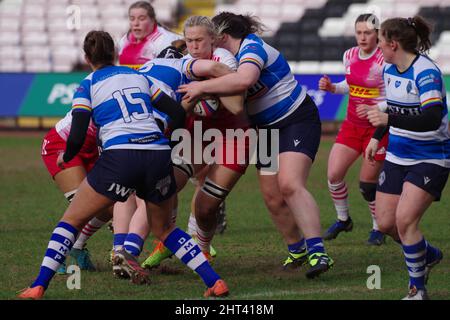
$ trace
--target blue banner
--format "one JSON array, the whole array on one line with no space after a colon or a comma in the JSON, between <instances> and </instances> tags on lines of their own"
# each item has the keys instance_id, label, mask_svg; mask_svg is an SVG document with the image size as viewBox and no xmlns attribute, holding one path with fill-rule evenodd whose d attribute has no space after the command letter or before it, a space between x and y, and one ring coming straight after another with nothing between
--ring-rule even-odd
<instances>
[{"instance_id":1,"label":"blue banner","mask_svg":"<svg viewBox=\"0 0 450 320\"><path fill-rule=\"evenodd\" d=\"M14 117L19 115L20 108L32 84L35 74L19 73L0 73L0 95L1 99L0 106L0 117Z\"/></svg>"}]
</instances>

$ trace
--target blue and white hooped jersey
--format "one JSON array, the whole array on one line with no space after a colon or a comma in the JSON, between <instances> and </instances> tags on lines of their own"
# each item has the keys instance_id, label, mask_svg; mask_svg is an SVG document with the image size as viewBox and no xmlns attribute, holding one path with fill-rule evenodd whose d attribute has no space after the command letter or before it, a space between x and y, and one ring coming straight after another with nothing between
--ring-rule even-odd
<instances>
[{"instance_id":1,"label":"blue and white hooped jersey","mask_svg":"<svg viewBox=\"0 0 450 320\"><path fill-rule=\"evenodd\" d=\"M240 66L245 63L251 63L257 66L261 72L260 77L254 86L247 90L247 113L252 123L258 125L268 125L277 122L291 114L302 103L306 96L306 92L294 77L286 60L278 51L253 34L249 34L243 41L236 57Z\"/></svg>"},{"instance_id":2,"label":"blue and white hooped jersey","mask_svg":"<svg viewBox=\"0 0 450 320\"><path fill-rule=\"evenodd\" d=\"M189 76L188 70L192 64L196 59L172 59L156 58L144 64L138 71L148 78L160 88L165 93L175 100L179 102L181 101L181 94L176 92L180 85L187 83Z\"/></svg>"},{"instance_id":3,"label":"blue and white hooped jersey","mask_svg":"<svg viewBox=\"0 0 450 320\"><path fill-rule=\"evenodd\" d=\"M72 104L72 112L89 112L95 125L97 126L99 138L101 142L103 150L114 149L144 149L153 150L170 149L168 141L163 135L154 119L152 103L160 98L162 91L146 78L134 70L127 67L113 66L108 66L95 71L86 77L75 92Z\"/></svg>"},{"instance_id":4,"label":"blue and white hooped jersey","mask_svg":"<svg viewBox=\"0 0 450 320\"><path fill-rule=\"evenodd\" d=\"M386 160L402 165L411 165L423 162L431 163L445 167L450 168L450 135L448 129L448 112L446 98L446 91L441 71L430 59L419 54L409 69L404 72L400 73L395 65L386 64L384 71L384 80L386 87L386 95L389 113L409 115L419 115L424 109L443 106L441 126L436 130L423 132L410 131L390 126L389 142Z\"/></svg>"},{"instance_id":5,"label":"blue and white hooped jersey","mask_svg":"<svg viewBox=\"0 0 450 320\"><path fill-rule=\"evenodd\" d=\"M181 102L182 98L181 94L176 92L179 86L188 82L192 77L190 73L191 66L196 59L172 59L156 58L144 64L144 65L137 71L145 76L166 94L178 102ZM154 116L164 122L166 128L168 124L169 117L164 113L156 109L153 109Z\"/></svg>"}]
</instances>

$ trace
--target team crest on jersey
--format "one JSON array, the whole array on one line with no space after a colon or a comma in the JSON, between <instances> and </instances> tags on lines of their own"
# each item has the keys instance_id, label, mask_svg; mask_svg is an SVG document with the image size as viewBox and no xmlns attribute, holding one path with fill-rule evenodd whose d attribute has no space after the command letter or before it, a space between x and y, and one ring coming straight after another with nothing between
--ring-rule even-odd
<instances>
[{"instance_id":1,"label":"team crest on jersey","mask_svg":"<svg viewBox=\"0 0 450 320\"><path fill-rule=\"evenodd\" d=\"M407 93L409 94L412 90L412 83L413 82L409 81L407 86L406 89Z\"/></svg>"},{"instance_id":2,"label":"team crest on jersey","mask_svg":"<svg viewBox=\"0 0 450 320\"><path fill-rule=\"evenodd\" d=\"M395 88L399 88L401 84L401 81L397 80L396 82L395 80Z\"/></svg>"},{"instance_id":3,"label":"team crest on jersey","mask_svg":"<svg viewBox=\"0 0 450 320\"><path fill-rule=\"evenodd\" d=\"M170 175L160 180L156 183L156 189L159 191L162 196L164 196L168 193L171 183L171 179Z\"/></svg>"}]
</instances>

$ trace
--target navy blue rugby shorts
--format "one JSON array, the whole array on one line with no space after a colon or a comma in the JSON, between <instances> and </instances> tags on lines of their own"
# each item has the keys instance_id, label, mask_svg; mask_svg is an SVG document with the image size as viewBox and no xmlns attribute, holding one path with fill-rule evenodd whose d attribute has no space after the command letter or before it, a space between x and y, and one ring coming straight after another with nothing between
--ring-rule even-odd
<instances>
[{"instance_id":1,"label":"navy blue rugby shorts","mask_svg":"<svg viewBox=\"0 0 450 320\"><path fill-rule=\"evenodd\" d=\"M422 163L406 166L393 163L385 160L383 166L383 168L379 176L377 191L389 194L400 195L402 191L404 182L409 182L432 195L436 199L433 201L439 201L441 197L441 193L445 186L448 178L450 169L435 164L427 163Z\"/></svg>"},{"instance_id":2,"label":"navy blue rugby shorts","mask_svg":"<svg viewBox=\"0 0 450 320\"><path fill-rule=\"evenodd\" d=\"M299 107L294 112L284 119L267 127L259 126L258 129L268 129L265 141L259 141L257 149L257 161L256 168L259 170L265 168L271 168L271 172L275 167L269 159L271 157L273 147L271 141L272 130L277 129L279 133L278 143L279 149L278 153L289 152L296 152L305 154L314 161L317 152L319 147L321 136L321 122L317 106L308 94L305 99ZM263 151L260 143L266 143ZM261 140L261 133L259 137Z\"/></svg>"},{"instance_id":3,"label":"navy blue rugby shorts","mask_svg":"<svg viewBox=\"0 0 450 320\"><path fill-rule=\"evenodd\" d=\"M103 151L93 169L88 173L87 178L89 185L96 191L114 201L124 202L132 192L136 191L136 195L143 199L156 204L164 201L170 198L176 191L176 184L173 173L173 169L171 159L171 150L151 150L114 149Z\"/></svg>"}]
</instances>

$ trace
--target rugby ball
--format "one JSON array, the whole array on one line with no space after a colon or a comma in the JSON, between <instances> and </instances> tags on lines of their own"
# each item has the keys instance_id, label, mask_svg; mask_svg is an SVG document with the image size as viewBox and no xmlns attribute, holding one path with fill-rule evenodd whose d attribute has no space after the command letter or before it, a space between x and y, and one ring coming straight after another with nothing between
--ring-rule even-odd
<instances>
[{"instance_id":1,"label":"rugby ball","mask_svg":"<svg viewBox=\"0 0 450 320\"><path fill-rule=\"evenodd\" d=\"M208 99L204 100L199 100L195 105L193 111L195 114L204 117L209 117L213 115L215 111L219 108L220 102L218 99Z\"/></svg>"}]
</instances>

